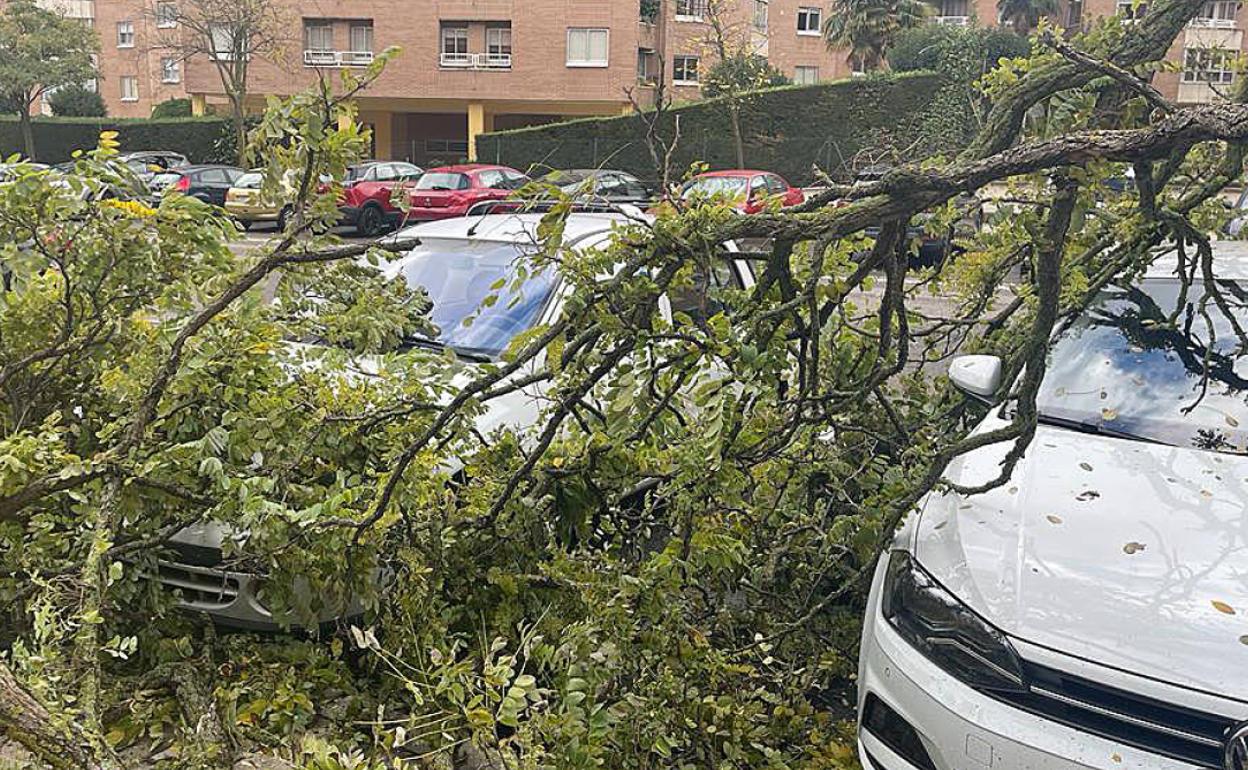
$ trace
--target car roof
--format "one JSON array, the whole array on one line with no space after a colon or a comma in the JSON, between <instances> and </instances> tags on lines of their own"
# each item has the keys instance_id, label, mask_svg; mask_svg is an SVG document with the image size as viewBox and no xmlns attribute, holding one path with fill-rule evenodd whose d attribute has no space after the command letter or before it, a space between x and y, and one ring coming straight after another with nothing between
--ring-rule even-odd
<instances>
[{"instance_id":1,"label":"car roof","mask_svg":"<svg viewBox=\"0 0 1248 770\"><path fill-rule=\"evenodd\" d=\"M1214 241L1212 245L1214 275L1218 279L1242 281L1248 280L1248 241ZM1178 263L1177 255L1173 250L1162 253L1147 269L1144 275L1145 279L1174 278ZM1189 252L1188 259L1192 260L1193 254Z\"/></svg>"},{"instance_id":2,"label":"car roof","mask_svg":"<svg viewBox=\"0 0 1248 770\"><path fill-rule=\"evenodd\" d=\"M407 238L411 237L431 239L469 239L488 242L513 243L539 243L538 227L545 215L537 213L505 213L480 216L459 217L423 223L404 229L395 237ZM623 214L605 213L572 213L567 218L564 230L565 243L573 243L588 236L608 232L614 227L626 225L637 220Z\"/></svg>"},{"instance_id":3,"label":"car roof","mask_svg":"<svg viewBox=\"0 0 1248 770\"><path fill-rule=\"evenodd\" d=\"M495 169L516 170L506 166L493 164L478 164L471 163L467 164L455 164L427 169L427 173L465 173L475 171L491 169Z\"/></svg>"},{"instance_id":4,"label":"car roof","mask_svg":"<svg viewBox=\"0 0 1248 770\"><path fill-rule=\"evenodd\" d=\"M775 172L751 169L730 169L726 170L710 171L697 175L697 178L708 177L723 177L746 176L765 174L776 176L781 176Z\"/></svg>"},{"instance_id":5,"label":"car roof","mask_svg":"<svg viewBox=\"0 0 1248 770\"><path fill-rule=\"evenodd\" d=\"M178 173L195 172L212 169L218 169L237 170L246 172L242 169L224 164L190 164L186 165L178 166L169 169L162 173Z\"/></svg>"}]
</instances>

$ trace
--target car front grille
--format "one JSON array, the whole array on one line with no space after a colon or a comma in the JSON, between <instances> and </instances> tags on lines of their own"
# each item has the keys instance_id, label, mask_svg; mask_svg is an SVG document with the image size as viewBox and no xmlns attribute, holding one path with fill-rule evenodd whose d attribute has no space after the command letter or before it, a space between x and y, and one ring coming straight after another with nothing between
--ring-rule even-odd
<instances>
[{"instance_id":1,"label":"car front grille","mask_svg":"<svg viewBox=\"0 0 1248 770\"><path fill-rule=\"evenodd\" d=\"M1144 750L1213 770L1223 768L1223 746L1229 732L1235 723L1233 719L1171 704L1033 663L1023 661L1028 683L1028 692L996 692L992 695L1022 709L1077 729Z\"/></svg>"},{"instance_id":2,"label":"car front grille","mask_svg":"<svg viewBox=\"0 0 1248 770\"><path fill-rule=\"evenodd\" d=\"M220 571L193 567L189 565L159 561L157 579L164 588L176 592L184 603L197 609L208 610L228 607L239 597L240 587L238 580Z\"/></svg>"}]
</instances>

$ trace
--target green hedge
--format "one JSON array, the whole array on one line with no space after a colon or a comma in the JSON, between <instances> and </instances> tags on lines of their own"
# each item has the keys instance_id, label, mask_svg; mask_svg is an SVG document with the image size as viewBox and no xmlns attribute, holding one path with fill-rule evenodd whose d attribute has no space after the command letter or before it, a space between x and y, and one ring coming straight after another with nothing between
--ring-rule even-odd
<instances>
[{"instance_id":1,"label":"green hedge","mask_svg":"<svg viewBox=\"0 0 1248 770\"><path fill-rule=\"evenodd\" d=\"M759 91L744 104L741 116L747 166L777 171L797 185L813 182L812 163L839 178L849 178L852 169L866 164L929 156L964 140L970 129L968 116L933 115L930 110L947 82L940 76L927 72L869 76L810 86L787 86ZM478 157L484 162L496 162L522 169L604 167L625 170L647 179L657 174L645 144L642 119L637 114L622 117L581 119L557 124L483 134L477 139ZM727 110L722 99L709 99L672 109L662 135L671 137L673 116L680 115L680 141L673 160L673 173L680 174L694 161L704 161L714 168L734 167L736 160ZM871 158L859 155L869 149Z\"/></svg>"},{"instance_id":2,"label":"green hedge","mask_svg":"<svg viewBox=\"0 0 1248 770\"><path fill-rule=\"evenodd\" d=\"M95 148L101 131L115 130L123 152L156 149L180 152L194 162L233 161L233 145L229 120L205 116L201 118L144 119L94 118L35 118L33 127L37 158L40 162L55 163L68 160L74 150ZM24 151L17 116L0 116L0 158Z\"/></svg>"}]
</instances>

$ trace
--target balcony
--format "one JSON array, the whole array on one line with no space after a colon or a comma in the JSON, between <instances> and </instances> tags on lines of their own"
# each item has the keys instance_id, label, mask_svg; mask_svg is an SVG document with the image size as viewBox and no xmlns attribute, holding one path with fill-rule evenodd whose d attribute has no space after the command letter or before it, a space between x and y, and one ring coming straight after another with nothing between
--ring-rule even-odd
<instances>
[{"instance_id":1,"label":"balcony","mask_svg":"<svg viewBox=\"0 0 1248 770\"><path fill-rule=\"evenodd\" d=\"M455 53L441 52L439 66L448 69L477 70L497 70L510 69L512 65L512 58L510 54L466 53Z\"/></svg>"},{"instance_id":2,"label":"balcony","mask_svg":"<svg viewBox=\"0 0 1248 770\"><path fill-rule=\"evenodd\" d=\"M311 67L362 67L371 64L374 60L374 54L370 51L343 51L321 50L304 50L303 55L304 66Z\"/></svg>"}]
</instances>

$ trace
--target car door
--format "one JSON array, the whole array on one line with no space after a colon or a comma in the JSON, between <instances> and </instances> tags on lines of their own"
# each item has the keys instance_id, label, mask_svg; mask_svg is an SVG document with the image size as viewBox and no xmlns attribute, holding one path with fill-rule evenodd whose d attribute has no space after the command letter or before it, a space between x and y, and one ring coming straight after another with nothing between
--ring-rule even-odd
<instances>
[{"instance_id":1,"label":"car door","mask_svg":"<svg viewBox=\"0 0 1248 770\"><path fill-rule=\"evenodd\" d=\"M476 173L476 193L474 197L479 200L490 199L499 199L507 197L510 192L506 179L501 169L486 169Z\"/></svg>"},{"instance_id":2,"label":"car door","mask_svg":"<svg viewBox=\"0 0 1248 770\"><path fill-rule=\"evenodd\" d=\"M777 175L771 174L767 176L768 189L770 194L780 196L782 201L782 205L787 206L795 205L804 201L804 195L800 188L791 187L787 181Z\"/></svg>"},{"instance_id":3,"label":"car door","mask_svg":"<svg viewBox=\"0 0 1248 770\"><path fill-rule=\"evenodd\" d=\"M221 168L209 168L200 171L193 177L190 188L192 196L209 203L220 206L224 205L225 198L229 183L225 170Z\"/></svg>"},{"instance_id":4,"label":"car door","mask_svg":"<svg viewBox=\"0 0 1248 770\"><path fill-rule=\"evenodd\" d=\"M747 199L744 206L745 213L750 214L758 213L762 208L768 193L765 175L756 175L751 177L748 188Z\"/></svg>"}]
</instances>

